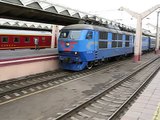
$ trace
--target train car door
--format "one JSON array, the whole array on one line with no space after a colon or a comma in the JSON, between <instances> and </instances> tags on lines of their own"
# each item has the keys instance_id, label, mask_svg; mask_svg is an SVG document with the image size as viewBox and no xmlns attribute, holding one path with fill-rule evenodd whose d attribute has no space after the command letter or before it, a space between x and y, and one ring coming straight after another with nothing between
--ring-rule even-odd
<instances>
[{"instance_id":1,"label":"train car door","mask_svg":"<svg viewBox=\"0 0 160 120\"><path fill-rule=\"evenodd\" d=\"M86 38L88 40L87 49L87 53L91 55L90 57L92 60L95 59L95 54L94 53L96 52L97 48L97 41L96 43L95 38L96 34L95 31L91 30L89 31L88 32Z\"/></svg>"}]
</instances>

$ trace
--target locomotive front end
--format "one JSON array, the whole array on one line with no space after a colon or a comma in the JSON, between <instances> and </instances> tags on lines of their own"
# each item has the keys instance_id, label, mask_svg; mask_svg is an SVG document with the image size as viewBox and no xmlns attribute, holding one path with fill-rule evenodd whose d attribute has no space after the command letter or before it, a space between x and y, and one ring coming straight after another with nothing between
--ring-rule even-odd
<instances>
[{"instance_id":1,"label":"locomotive front end","mask_svg":"<svg viewBox=\"0 0 160 120\"><path fill-rule=\"evenodd\" d=\"M95 57L94 54L95 45L94 36L94 32L92 26L83 24L74 24L76 25L72 25L64 27L61 31L58 41L58 47L60 64L63 69L75 71L79 71L85 69L89 62L89 61L93 61Z\"/></svg>"},{"instance_id":2,"label":"locomotive front end","mask_svg":"<svg viewBox=\"0 0 160 120\"><path fill-rule=\"evenodd\" d=\"M63 30L62 28L58 42L58 46L59 56L60 63L62 68L68 70L78 71L84 69L84 68L86 65L85 61L84 63L83 53L82 53L84 44L83 37L83 30Z\"/></svg>"}]
</instances>

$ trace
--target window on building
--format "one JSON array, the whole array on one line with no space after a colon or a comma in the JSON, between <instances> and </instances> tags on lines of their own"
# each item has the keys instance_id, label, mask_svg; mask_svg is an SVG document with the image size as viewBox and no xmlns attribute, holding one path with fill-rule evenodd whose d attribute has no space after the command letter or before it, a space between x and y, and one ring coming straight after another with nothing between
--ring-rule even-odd
<instances>
[{"instance_id":1,"label":"window on building","mask_svg":"<svg viewBox=\"0 0 160 120\"><path fill-rule=\"evenodd\" d=\"M2 37L1 40L2 43L8 43L8 37Z\"/></svg>"},{"instance_id":2,"label":"window on building","mask_svg":"<svg viewBox=\"0 0 160 120\"><path fill-rule=\"evenodd\" d=\"M14 40L15 43L19 43L20 41L21 40L17 37L15 37Z\"/></svg>"},{"instance_id":3,"label":"window on building","mask_svg":"<svg viewBox=\"0 0 160 120\"><path fill-rule=\"evenodd\" d=\"M99 41L99 48L108 48L108 42L106 41Z\"/></svg>"},{"instance_id":4,"label":"window on building","mask_svg":"<svg viewBox=\"0 0 160 120\"><path fill-rule=\"evenodd\" d=\"M99 35L99 39L106 40L108 40L108 32L101 32L100 30Z\"/></svg>"}]
</instances>

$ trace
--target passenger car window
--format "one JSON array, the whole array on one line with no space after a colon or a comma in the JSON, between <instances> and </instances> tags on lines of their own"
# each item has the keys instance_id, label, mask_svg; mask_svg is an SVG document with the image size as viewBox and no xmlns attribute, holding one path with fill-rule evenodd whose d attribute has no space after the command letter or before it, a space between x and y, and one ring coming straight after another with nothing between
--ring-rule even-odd
<instances>
[{"instance_id":1,"label":"passenger car window","mask_svg":"<svg viewBox=\"0 0 160 120\"><path fill-rule=\"evenodd\" d=\"M30 38L28 37L23 38L25 39L25 43L29 43L30 42Z\"/></svg>"},{"instance_id":2,"label":"passenger car window","mask_svg":"<svg viewBox=\"0 0 160 120\"><path fill-rule=\"evenodd\" d=\"M87 34L86 39L89 39L87 40L92 39L93 35L93 32L91 31L90 30Z\"/></svg>"},{"instance_id":3,"label":"passenger car window","mask_svg":"<svg viewBox=\"0 0 160 120\"><path fill-rule=\"evenodd\" d=\"M2 37L1 40L2 43L8 43L8 37Z\"/></svg>"},{"instance_id":4,"label":"passenger car window","mask_svg":"<svg viewBox=\"0 0 160 120\"><path fill-rule=\"evenodd\" d=\"M20 41L21 40L17 37L14 38L14 43L19 43Z\"/></svg>"}]
</instances>

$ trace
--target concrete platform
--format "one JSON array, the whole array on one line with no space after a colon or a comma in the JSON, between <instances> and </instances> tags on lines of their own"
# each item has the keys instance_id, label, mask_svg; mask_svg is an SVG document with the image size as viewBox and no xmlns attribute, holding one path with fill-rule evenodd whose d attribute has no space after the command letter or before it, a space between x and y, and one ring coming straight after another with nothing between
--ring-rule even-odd
<instances>
[{"instance_id":1,"label":"concrete platform","mask_svg":"<svg viewBox=\"0 0 160 120\"><path fill-rule=\"evenodd\" d=\"M19 77L21 77L34 74L41 73L48 71L50 71L55 70L59 68L58 59L58 54L57 49L42 49L38 50L17 50L13 51L9 50L0 51L0 81L2 81Z\"/></svg>"},{"instance_id":2,"label":"concrete platform","mask_svg":"<svg viewBox=\"0 0 160 120\"><path fill-rule=\"evenodd\" d=\"M57 49L53 48L55 49L48 48L50 49L44 49L36 50L26 49L20 50L22 49L16 50L1 50L0 53L0 61L9 60L21 58L25 58L38 56L51 55L57 55L58 53Z\"/></svg>"},{"instance_id":3,"label":"concrete platform","mask_svg":"<svg viewBox=\"0 0 160 120\"><path fill-rule=\"evenodd\" d=\"M122 120L158 120L160 119L156 119L156 115L157 117L159 113L160 114L158 111L159 107L158 109L158 105L160 102L160 70L151 82L147 87L142 93L139 97L135 102L129 109L121 119Z\"/></svg>"}]
</instances>

